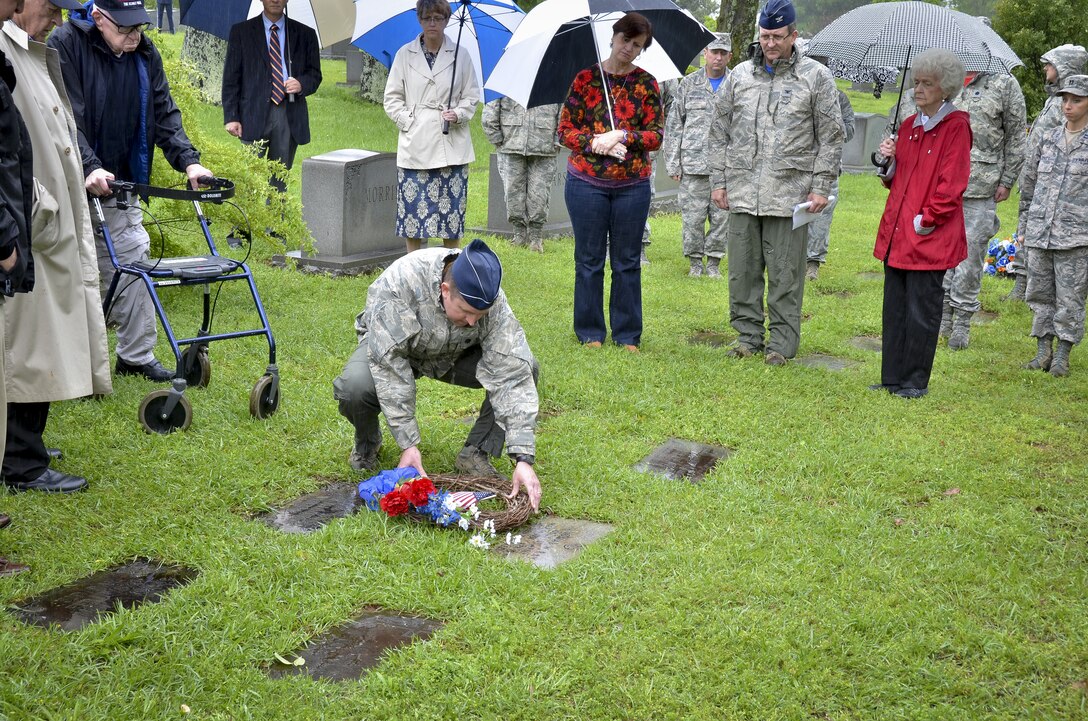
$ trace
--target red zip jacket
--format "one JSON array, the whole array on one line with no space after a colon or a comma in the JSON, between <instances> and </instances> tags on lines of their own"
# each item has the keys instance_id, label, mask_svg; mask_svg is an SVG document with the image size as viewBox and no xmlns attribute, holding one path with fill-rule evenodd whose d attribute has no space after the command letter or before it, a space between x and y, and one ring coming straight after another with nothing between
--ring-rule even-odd
<instances>
[{"instance_id":1,"label":"red zip jacket","mask_svg":"<svg viewBox=\"0 0 1088 721\"><path fill-rule=\"evenodd\" d=\"M884 181L891 191L879 226L874 252L875 257L900 270L945 270L956 267L967 255L962 199L969 180L972 139L968 113L953 110L926 132L922 126L914 127L915 115L908 117L901 126L896 144L894 174L890 181ZM932 234L920 235L914 231L914 217L922 214L922 227L936 227Z\"/></svg>"}]
</instances>

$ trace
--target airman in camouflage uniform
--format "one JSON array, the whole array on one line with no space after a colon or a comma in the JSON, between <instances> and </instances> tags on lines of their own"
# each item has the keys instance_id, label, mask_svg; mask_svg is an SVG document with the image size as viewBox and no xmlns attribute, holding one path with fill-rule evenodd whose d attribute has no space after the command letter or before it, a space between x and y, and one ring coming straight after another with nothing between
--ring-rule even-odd
<instances>
[{"instance_id":1,"label":"airman in camouflage uniform","mask_svg":"<svg viewBox=\"0 0 1088 721\"><path fill-rule=\"evenodd\" d=\"M1065 44L1057 47L1042 55L1040 59L1043 64L1046 78L1045 87L1049 96L1043 108L1032 124L1027 141L1027 155L1031 153L1042 139L1052 129L1060 126L1065 122L1061 109L1061 98L1056 93L1062 82L1070 76L1084 73L1088 63L1088 51L1080 45ZM1024 245L1025 229L1025 217L1022 213L1019 220L1017 234L1021 243L1021 248L1008 272L1017 276L1014 288L1006 298L1008 300L1024 300L1027 283L1028 261L1028 247Z\"/></svg>"},{"instance_id":2,"label":"airman in camouflage uniform","mask_svg":"<svg viewBox=\"0 0 1088 721\"><path fill-rule=\"evenodd\" d=\"M729 209L728 254L730 321L740 337L730 353L741 358L764 349L764 272L770 324L765 363L782 366L798 349L807 253L807 228L792 229L793 207L809 200L815 212L823 210L840 167L844 133L835 84L829 69L817 62L792 51L797 36L793 6L786 0L770 0L760 12L759 46L751 59L736 67L719 95L710 135L712 198L720 208Z\"/></svg>"},{"instance_id":3,"label":"airman in camouflage uniform","mask_svg":"<svg viewBox=\"0 0 1088 721\"><path fill-rule=\"evenodd\" d=\"M729 61L732 55L729 33L715 33L716 37L704 51L706 66L683 79L674 94L671 109L667 115L663 151L666 173L680 183L679 200L682 218L683 253L690 261L689 275L722 278L719 265L727 250L726 234L729 214L710 201L709 134L716 92L727 82Z\"/></svg>"},{"instance_id":4,"label":"airman in camouflage uniform","mask_svg":"<svg viewBox=\"0 0 1088 721\"><path fill-rule=\"evenodd\" d=\"M831 226L836 205L830 209L821 213L812 221L808 225L807 258L806 280L817 280L820 266L825 263L829 246ZM843 122L844 135L843 144L849 142L855 134L855 115L849 100L845 93L840 90L838 94L839 106ZM840 192L838 175L831 186L831 194L838 198ZM839 176L843 170L840 164Z\"/></svg>"},{"instance_id":5,"label":"airman in camouflage uniform","mask_svg":"<svg viewBox=\"0 0 1088 721\"><path fill-rule=\"evenodd\" d=\"M514 486L524 482L536 506L540 490L533 468L538 401L536 385L537 365L523 331L498 284L501 273L497 257L478 239L463 250L440 248L423 249L399 258L369 286L365 308L354 321L359 344L333 386L340 413L355 427L355 445L349 461L356 469L377 470L382 436L378 422L379 411L384 414L392 436L402 450L399 467L414 466L425 473L418 448L422 438L416 415L416 378L427 377L458 386L486 389L478 417L454 465L470 475L498 475L487 456L499 457L505 444L508 455L515 459ZM470 291L480 263L466 271L453 267L458 261L467 262L485 251L499 275L480 271L486 285L491 281L491 292Z\"/></svg>"},{"instance_id":6,"label":"airman in camouflage uniform","mask_svg":"<svg viewBox=\"0 0 1088 721\"><path fill-rule=\"evenodd\" d=\"M543 253L543 227L547 219L551 192L556 179L556 132L558 123L559 105L553 104L526 109L508 97L485 104L481 120L486 137L496 147L498 168L504 184L504 193L509 222L514 226L513 244L523 246L527 245L534 251Z\"/></svg>"},{"instance_id":7,"label":"airman in camouflage uniform","mask_svg":"<svg viewBox=\"0 0 1088 721\"><path fill-rule=\"evenodd\" d=\"M1088 293L1088 138L1084 129L1088 124L1088 75L1075 75L1067 78L1059 91L1066 121L1063 126L1049 130L1033 148L1024 166L1021 182L1020 214L1025 220L1027 245L1030 249L1026 301L1035 314L1031 334L1038 339L1037 356L1024 367L1048 370L1052 375L1063 376L1069 372L1069 352L1084 336L1085 304ZM1055 336L1059 341L1057 351L1051 351Z\"/></svg>"},{"instance_id":8,"label":"airman in camouflage uniform","mask_svg":"<svg viewBox=\"0 0 1088 721\"><path fill-rule=\"evenodd\" d=\"M1019 84L1012 75L980 73L971 78L953 102L956 108L969 113L973 138L970 177L963 204L969 256L960 265L946 273L944 281L945 296L940 335L948 338L949 348L957 351L969 346L970 319L981 307L979 299L986 248L1000 227L995 205L1007 199L1023 165L1026 143L1026 107ZM900 112L901 119L915 113L913 98L905 95Z\"/></svg>"}]
</instances>

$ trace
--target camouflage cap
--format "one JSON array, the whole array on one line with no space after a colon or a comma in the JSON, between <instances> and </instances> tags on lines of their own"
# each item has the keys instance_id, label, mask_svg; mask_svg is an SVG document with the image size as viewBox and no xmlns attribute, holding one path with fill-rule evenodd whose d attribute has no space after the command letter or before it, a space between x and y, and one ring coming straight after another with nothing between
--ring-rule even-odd
<instances>
[{"instance_id":1,"label":"camouflage cap","mask_svg":"<svg viewBox=\"0 0 1088 721\"><path fill-rule=\"evenodd\" d=\"M732 48L731 35L728 33L714 33L715 38L706 48L706 50L723 50L731 52Z\"/></svg>"},{"instance_id":2,"label":"camouflage cap","mask_svg":"<svg viewBox=\"0 0 1088 721\"><path fill-rule=\"evenodd\" d=\"M1072 95L1084 97L1088 97L1088 75L1074 75L1065 79L1058 92L1059 95Z\"/></svg>"}]
</instances>

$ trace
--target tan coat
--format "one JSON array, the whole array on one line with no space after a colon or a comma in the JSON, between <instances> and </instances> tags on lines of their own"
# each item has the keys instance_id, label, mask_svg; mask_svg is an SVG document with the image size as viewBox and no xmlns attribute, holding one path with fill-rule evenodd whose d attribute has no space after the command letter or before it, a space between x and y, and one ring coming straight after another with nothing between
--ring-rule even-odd
<instances>
[{"instance_id":1,"label":"tan coat","mask_svg":"<svg viewBox=\"0 0 1088 721\"><path fill-rule=\"evenodd\" d=\"M64 400L112 392L106 331L102 311L97 263L74 120L61 77L58 52L32 40L10 20L0 32L0 47L11 61L18 79L14 98L28 128L33 148L33 165L37 186L31 231L36 283L31 294L19 294L2 305L7 329L4 346L7 369L7 402L33 403Z\"/></svg>"},{"instance_id":2,"label":"tan coat","mask_svg":"<svg viewBox=\"0 0 1088 721\"><path fill-rule=\"evenodd\" d=\"M463 48L458 51L452 101L449 105L458 115L458 123L451 123L448 135L443 135L441 113L448 104L455 44L447 36L432 69L428 65L417 37L399 49L391 67L385 91L384 110L400 131L397 155L398 168L431 169L467 164L475 159L469 125L482 95L471 59Z\"/></svg>"}]
</instances>

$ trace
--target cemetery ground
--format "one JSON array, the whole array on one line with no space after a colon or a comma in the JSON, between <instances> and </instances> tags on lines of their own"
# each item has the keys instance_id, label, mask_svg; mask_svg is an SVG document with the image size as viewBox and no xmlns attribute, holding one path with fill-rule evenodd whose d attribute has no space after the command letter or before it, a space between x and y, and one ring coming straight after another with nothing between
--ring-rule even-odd
<instances>
[{"instance_id":1,"label":"cemetery ground","mask_svg":"<svg viewBox=\"0 0 1088 721\"><path fill-rule=\"evenodd\" d=\"M538 458L545 514L610 524L612 531L551 570L468 546L467 535L361 511L306 534L284 534L258 517L332 483L361 480L346 464L353 436L331 396L331 383L355 344L352 322L373 276L334 279L273 267L265 245L251 259L279 347L283 399L278 413L263 422L249 417L248 394L267 361L259 338L212 344L212 384L189 392L195 418L190 430L166 436L144 434L135 413L150 384L121 376L109 398L55 404L46 440L65 451L59 469L88 476L91 489L75 496L0 495L0 508L16 520L0 534L0 554L32 564L33 572L0 581L0 718L21 719L759 719L1088 719L1088 541L1084 487L1088 456L1088 355L1077 347L1067 379L1018 369L1034 352L1028 308L1000 300L1012 283L985 278L981 303L997 317L974 329L966 352L939 347L929 397L910 402L865 389L879 380L879 353L854 346L857 339L879 337L882 286L871 248L885 193L872 176L846 176L828 263L806 291L800 355L845 359L844 370L727 359L723 348L690 341L707 330L730 340L726 284L686 277L678 215L656 216L643 290L646 325L641 354L580 347L571 332L573 239L548 240L543 257L490 238L505 265L504 287L542 368ZM28 625L16 608L32 597L136 558L185 567L184 584L72 631ZM299 674L270 677L277 654L291 661L314 639L375 609L442 622L426 640L402 646L358 679L334 682ZM361 104L333 84L344 65L326 61L326 84L311 103L314 142L305 155L346 147L393 150L396 135L380 108ZM450 472L482 393L424 380L418 386L424 458L430 472ZM654 448L674 438L731 449L697 484L634 470ZM470 182L469 226L485 224L487 147L480 134ZM217 300L217 328L252 322L248 300L228 287ZM163 294L176 327L196 329L199 289ZM188 122L221 129L221 111L209 107ZM394 466L399 454L386 431L383 465ZM1012 200L1001 207L1005 233L1015 221Z\"/></svg>"}]
</instances>

